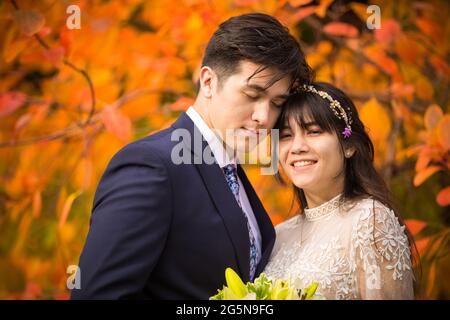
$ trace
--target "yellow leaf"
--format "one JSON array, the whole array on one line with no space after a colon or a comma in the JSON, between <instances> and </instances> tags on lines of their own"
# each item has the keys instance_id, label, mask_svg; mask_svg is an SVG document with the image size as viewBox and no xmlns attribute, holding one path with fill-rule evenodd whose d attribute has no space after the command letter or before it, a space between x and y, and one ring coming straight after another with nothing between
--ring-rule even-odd
<instances>
[{"instance_id":1,"label":"yellow leaf","mask_svg":"<svg viewBox=\"0 0 450 320\"><path fill-rule=\"evenodd\" d=\"M360 117L365 125L369 130L369 134L373 140L378 141L385 141L391 129L391 122L388 114L385 108L380 105L376 98L372 98L361 107Z\"/></svg>"},{"instance_id":2,"label":"yellow leaf","mask_svg":"<svg viewBox=\"0 0 450 320\"><path fill-rule=\"evenodd\" d=\"M319 5L317 9L316 8L316 13L319 17L323 18L325 17L328 6L334 1L332 0L321 0Z\"/></svg>"},{"instance_id":3,"label":"yellow leaf","mask_svg":"<svg viewBox=\"0 0 450 320\"><path fill-rule=\"evenodd\" d=\"M417 172L416 176L414 178L413 185L417 187L418 186L422 184L425 181L432 175L437 172L441 170L441 167L437 166L430 166L425 169L421 171Z\"/></svg>"},{"instance_id":4,"label":"yellow leaf","mask_svg":"<svg viewBox=\"0 0 450 320\"><path fill-rule=\"evenodd\" d=\"M426 297L430 297L435 289L436 271L436 261L433 261L429 271L428 276L426 283Z\"/></svg>"},{"instance_id":5,"label":"yellow leaf","mask_svg":"<svg viewBox=\"0 0 450 320\"><path fill-rule=\"evenodd\" d=\"M80 190L73 193L68 196L64 203L64 205L59 218L59 228L62 228L67 220L67 219L73 203L76 198L83 193L82 192L81 190Z\"/></svg>"},{"instance_id":6,"label":"yellow leaf","mask_svg":"<svg viewBox=\"0 0 450 320\"><path fill-rule=\"evenodd\" d=\"M416 89L417 87L416 93L419 98L423 100L430 100L433 98L434 90L432 85L428 79L422 76L418 78L415 84Z\"/></svg>"},{"instance_id":7,"label":"yellow leaf","mask_svg":"<svg viewBox=\"0 0 450 320\"><path fill-rule=\"evenodd\" d=\"M443 116L443 112L441 108L437 105L435 104L431 104L427 109L425 113L424 120L425 126L427 130L431 130L435 128L436 127Z\"/></svg>"}]
</instances>

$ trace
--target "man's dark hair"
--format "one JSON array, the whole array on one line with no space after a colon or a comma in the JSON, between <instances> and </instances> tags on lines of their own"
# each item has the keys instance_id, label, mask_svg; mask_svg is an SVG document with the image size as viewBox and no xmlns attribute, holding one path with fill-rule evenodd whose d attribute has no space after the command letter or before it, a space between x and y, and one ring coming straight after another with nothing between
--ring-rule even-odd
<instances>
[{"instance_id":1,"label":"man's dark hair","mask_svg":"<svg viewBox=\"0 0 450 320\"><path fill-rule=\"evenodd\" d=\"M273 67L278 71L267 85L269 87L286 76L291 76L291 87L296 83L302 84L312 82L313 76L311 69L305 60L305 56L298 42L289 32L288 28L284 26L276 19L270 15L259 13L252 13L233 17L222 23L210 39L204 54L202 66L208 66L218 74L219 88L221 83L233 74L239 72L240 62L246 60L262 66L248 79L267 68Z\"/></svg>"}]
</instances>

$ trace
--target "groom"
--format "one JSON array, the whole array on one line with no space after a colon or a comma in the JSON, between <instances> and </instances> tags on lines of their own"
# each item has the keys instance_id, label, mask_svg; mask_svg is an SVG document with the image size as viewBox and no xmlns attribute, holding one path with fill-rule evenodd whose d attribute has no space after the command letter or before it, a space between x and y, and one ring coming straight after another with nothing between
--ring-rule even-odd
<instances>
[{"instance_id":1,"label":"groom","mask_svg":"<svg viewBox=\"0 0 450 320\"><path fill-rule=\"evenodd\" d=\"M258 130L272 128L294 83L302 83L310 80L310 70L298 43L276 19L264 14L245 14L230 19L221 24L210 40L205 52L199 78L199 90L194 104L169 128L126 146L116 154L109 164L96 191L88 236L79 263L82 288L72 290L72 299L116 299L120 298L183 299L207 299L225 284L224 272L227 267L233 268L245 282L257 277L266 265L275 241L275 234L271 221L233 153L248 146L249 140L259 134ZM185 155L174 152L182 133L189 133L191 139L185 139ZM237 141L227 147L225 137L227 129L237 132ZM214 161L201 161L209 153ZM197 137L201 137L200 148L195 147ZM179 156L190 161L179 164Z\"/></svg>"}]
</instances>

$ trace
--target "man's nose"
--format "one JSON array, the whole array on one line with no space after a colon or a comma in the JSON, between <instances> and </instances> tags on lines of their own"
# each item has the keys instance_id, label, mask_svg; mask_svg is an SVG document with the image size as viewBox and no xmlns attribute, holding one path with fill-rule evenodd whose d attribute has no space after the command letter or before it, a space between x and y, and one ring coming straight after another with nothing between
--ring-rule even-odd
<instances>
[{"instance_id":1,"label":"man's nose","mask_svg":"<svg viewBox=\"0 0 450 320\"><path fill-rule=\"evenodd\" d=\"M257 122L259 127L263 128L267 128L269 122L270 102L264 101L262 101L256 105L252 115L252 120Z\"/></svg>"}]
</instances>

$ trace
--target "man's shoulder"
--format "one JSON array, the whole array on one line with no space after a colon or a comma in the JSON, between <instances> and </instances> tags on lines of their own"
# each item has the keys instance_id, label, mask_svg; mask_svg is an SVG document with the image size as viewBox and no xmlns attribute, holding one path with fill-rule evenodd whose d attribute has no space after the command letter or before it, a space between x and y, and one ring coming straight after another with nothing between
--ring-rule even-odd
<instances>
[{"instance_id":1,"label":"man's shoulder","mask_svg":"<svg viewBox=\"0 0 450 320\"><path fill-rule=\"evenodd\" d=\"M171 150L174 142L171 141L171 134L174 128L170 127L130 143L121 148L113 157L112 161L125 160L132 160L137 161L141 160L147 162L149 159L154 160L165 160L165 158L170 157Z\"/></svg>"}]
</instances>

